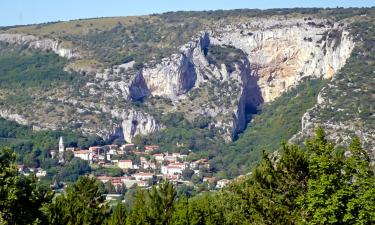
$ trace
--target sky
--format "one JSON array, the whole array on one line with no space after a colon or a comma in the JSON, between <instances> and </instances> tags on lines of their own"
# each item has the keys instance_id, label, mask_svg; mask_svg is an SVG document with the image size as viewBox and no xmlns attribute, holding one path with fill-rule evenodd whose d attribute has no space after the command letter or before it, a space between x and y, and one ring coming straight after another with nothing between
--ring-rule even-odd
<instances>
[{"instance_id":1,"label":"sky","mask_svg":"<svg viewBox=\"0 0 375 225\"><path fill-rule=\"evenodd\" d=\"M228 9L251 8L265 9L270 8L316 7L371 7L375 6L375 0L57 0L1 0L0 5L0 26L5 26L40 23L56 21L64 21L76 19L99 17L122 16L142 15L156 13L161 13L170 11L191 10L198 11L205 10Z\"/></svg>"}]
</instances>

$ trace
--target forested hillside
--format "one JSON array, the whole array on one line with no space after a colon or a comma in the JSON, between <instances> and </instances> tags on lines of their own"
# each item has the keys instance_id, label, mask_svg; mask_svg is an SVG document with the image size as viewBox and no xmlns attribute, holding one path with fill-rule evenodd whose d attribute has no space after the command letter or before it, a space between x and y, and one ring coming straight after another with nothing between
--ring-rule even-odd
<instances>
[{"instance_id":1,"label":"forested hillside","mask_svg":"<svg viewBox=\"0 0 375 225\"><path fill-rule=\"evenodd\" d=\"M131 136L133 142L140 146L155 144L161 146L161 151L176 152L193 152L191 159L208 158L212 166L210 173L223 177L232 177L249 172L260 161L262 151L271 152L279 149L279 143L287 141L301 130L301 119L309 109L316 105L318 96L324 86L321 96L337 108L323 107L314 116L311 125L312 130L319 124L326 127L330 137L337 137L345 133L345 143L350 142L350 136L358 135L371 152L374 110L371 104L374 100L372 86L374 77L371 69L373 64L371 58L374 35L372 31L374 12L373 8L345 9L328 9L241 10L200 12L175 12L139 17L125 17L101 18L15 27L1 27L1 34L29 34L41 38L49 38L58 42L59 48L79 50L80 57L66 58L55 55L56 49L36 49L21 43L0 42L0 114L8 120L28 125L17 129L17 136L10 127L17 126L1 120L1 145L11 146L19 154L18 161L25 163L29 157L37 158L46 154L33 152L45 152L56 146L59 135L66 137L68 146L88 147L87 140L103 139L107 142L124 143L125 130L137 130L137 135ZM227 44L223 45L215 44L205 46L202 39L200 49L207 63L200 73L202 81L181 96L172 97L151 93L156 87L150 84L147 90L143 90L146 77L141 75L177 52L201 31L206 30L213 35L225 24L232 29L240 29L241 37L252 37L257 31L249 32L243 28L257 22L257 17L268 23L274 23L273 18L282 21L302 21L311 28L328 27L335 23L346 28L355 41L355 47L348 61L332 80L311 74L288 88L272 101L263 103L259 91L259 84L246 87L240 85L256 81L258 75L247 74L250 80L239 80L244 73L253 73L262 66L246 60L251 55L243 49ZM326 37L326 45L332 44L334 49L342 43L339 30L320 34L322 39L313 44L320 45ZM355 124L357 133L348 126L344 129L330 129L332 121L339 124L351 118L359 119ZM157 124L149 130L132 126L148 123ZM301 144L304 136L313 132L306 128L296 140ZM199 76L189 70L191 61L185 65L188 76ZM47 131L30 133L31 128L37 129L56 130L51 132ZM276 89L272 81L278 72L270 78L269 90ZM136 90L131 98L127 100L130 90ZM228 141L228 132L232 132L233 141ZM303 37L303 43L313 42L307 37ZM362 87L367 90L359 94L357 87ZM249 98L248 102L241 105L242 98ZM267 29L275 29L283 24L279 24ZM281 68L270 68L270 73ZM129 81L131 86L120 86ZM354 85L346 86L348 79ZM72 139L70 133L75 133L76 137ZM163 80L161 71L159 84ZM39 135L44 138L33 138ZM176 62L168 61L170 65ZM169 70L179 70L173 67ZM223 78L226 73L229 78Z\"/></svg>"},{"instance_id":2,"label":"forested hillside","mask_svg":"<svg viewBox=\"0 0 375 225\"><path fill-rule=\"evenodd\" d=\"M230 186L218 192L209 192L189 199L183 194L178 194L172 184L167 182L151 189L145 190L138 189L130 202L119 203L114 207L110 207L104 200L102 190L96 180L89 177L82 177L74 184L67 188L66 192L57 196L52 200L53 194L47 188L39 186L33 179L19 175L14 165L14 154L8 149L3 149L0 153L0 222L4 224L29 224L33 223L52 224L369 224L375 224L375 178L368 154L362 148L358 138L354 138L349 148L339 150L326 139L323 129L318 129L315 138L306 142L306 149L302 149L295 145L284 145L279 155L274 156L264 153L260 164L253 170L252 174L234 180Z\"/></svg>"}]
</instances>

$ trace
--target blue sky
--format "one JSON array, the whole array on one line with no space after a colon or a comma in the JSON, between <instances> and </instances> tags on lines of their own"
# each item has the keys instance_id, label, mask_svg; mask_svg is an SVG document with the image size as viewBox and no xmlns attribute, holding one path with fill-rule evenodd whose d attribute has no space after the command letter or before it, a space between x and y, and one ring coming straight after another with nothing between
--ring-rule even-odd
<instances>
[{"instance_id":1,"label":"blue sky","mask_svg":"<svg viewBox=\"0 0 375 225\"><path fill-rule=\"evenodd\" d=\"M141 15L170 11L185 10L205 10L226 9L249 8L258 8L262 9L271 8L312 7L370 7L375 6L375 0L279 0L58 0L2 0L0 3L0 26L5 26L21 24L27 24L84 18L118 16Z\"/></svg>"}]
</instances>

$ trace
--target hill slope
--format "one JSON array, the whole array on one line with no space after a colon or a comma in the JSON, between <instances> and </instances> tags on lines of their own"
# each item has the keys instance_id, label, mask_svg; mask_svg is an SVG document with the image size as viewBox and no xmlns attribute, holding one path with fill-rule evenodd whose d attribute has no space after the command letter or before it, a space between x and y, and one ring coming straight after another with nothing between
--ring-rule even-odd
<instances>
[{"instance_id":1,"label":"hill slope","mask_svg":"<svg viewBox=\"0 0 375 225\"><path fill-rule=\"evenodd\" d=\"M219 170L235 165L231 174L236 174L239 166L246 167L256 162L263 148L275 151L274 143L290 138L299 131L299 120L305 111L314 105L317 94L323 83L327 83L320 95L318 104L322 104L322 97L328 103L341 102L343 90L337 87L345 86L344 74L364 72L363 78L357 79L355 86L366 85L367 89L360 96L352 95L344 101L349 114L362 120L355 129L365 133L362 137L366 145L370 145L375 139L372 133L374 127L370 120L374 116L372 86L371 61L373 34L363 27L373 25L374 9L286 9L282 10L244 10L201 12L180 12L158 15L80 20L19 27L1 28L0 37L1 65L0 116L24 124L33 125L35 129L66 129L77 130L86 134L96 134L107 140L123 139L129 142L162 144L166 150L176 151L189 149L213 159ZM306 119L310 128L318 124L328 125L329 112L317 110L321 115L313 114L316 106L304 116L303 131L294 140L311 132L306 126ZM341 130L334 128L332 138L345 134L352 124ZM270 134L274 138L267 143L262 134ZM348 117L337 117L337 121L347 121ZM352 114L359 103L360 113ZM319 118L312 122L307 118Z\"/></svg>"}]
</instances>

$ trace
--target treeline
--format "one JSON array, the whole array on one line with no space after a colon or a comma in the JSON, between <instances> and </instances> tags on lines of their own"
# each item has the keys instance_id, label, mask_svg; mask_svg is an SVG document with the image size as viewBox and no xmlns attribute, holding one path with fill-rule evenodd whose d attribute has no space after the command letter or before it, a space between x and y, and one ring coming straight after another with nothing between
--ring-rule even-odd
<instances>
[{"instance_id":1,"label":"treeline","mask_svg":"<svg viewBox=\"0 0 375 225\"><path fill-rule=\"evenodd\" d=\"M188 224L371 224L375 224L375 177L371 166L369 157L362 147L358 138L354 138L350 147L341 150L326 140L323 129L318 129L315 138L306 142L306 150L294 145L284 145L281 153L272 155L264 154L262 161L251 174L243 178L239 178L226 188L218 192L210 192L190 198L177 194L175 187L170 183L165 183L147 190L138 189L133 198L124 203L119 203L114 207L110 207L106 202L98 181L89 177L82 177L62 194L54 197L51 191L38 185L34 178L19 175L13 163L15 156L9 149L5 149L0 152L0 224Z\"/></svg>"}]
</instances>

